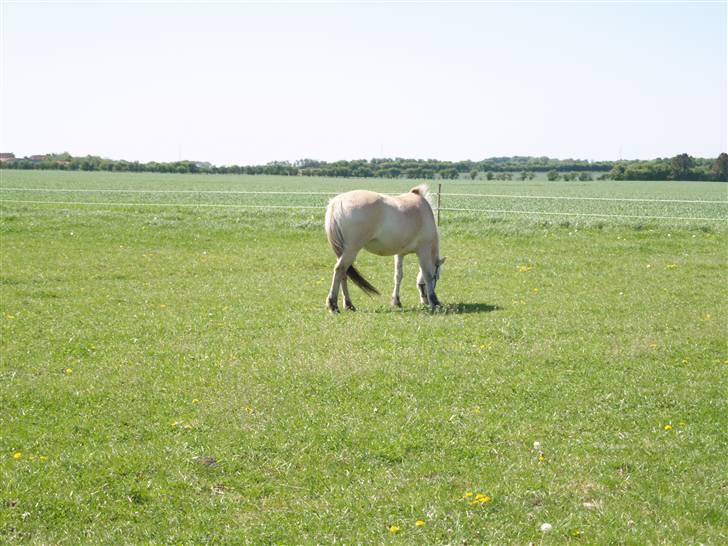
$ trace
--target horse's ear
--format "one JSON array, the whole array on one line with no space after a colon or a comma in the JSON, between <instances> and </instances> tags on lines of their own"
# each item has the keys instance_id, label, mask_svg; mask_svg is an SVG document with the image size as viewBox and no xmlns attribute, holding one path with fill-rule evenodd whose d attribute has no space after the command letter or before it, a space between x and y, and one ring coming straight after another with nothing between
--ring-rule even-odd
<instances>
[{"instance_id":1,"label":"horse's ear","mask_svg":"<svg viewBox=\"0 0 728 546\"><path fill-rule=\"evenodd\" d=\"M444 264L447 258L448 257L444 257L439 260L439 264L440 266Z\"/></svg>"}]
</instances>

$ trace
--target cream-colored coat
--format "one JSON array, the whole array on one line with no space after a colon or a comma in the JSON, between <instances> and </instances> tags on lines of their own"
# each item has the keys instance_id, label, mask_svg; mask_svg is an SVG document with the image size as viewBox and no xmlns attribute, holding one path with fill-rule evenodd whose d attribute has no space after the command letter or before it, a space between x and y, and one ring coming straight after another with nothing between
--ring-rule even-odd
<instances>
[{"instance_id":1,"label":"cream-colored coat","mask_svg":"<svg viewBox=\"0 0 728 546\"><path fill-rule=\"evenodd\" d=\"M403 259L406 254L417 253L420 266L417 282L422 303L429 303L433 306L440 305L434 290L443 261L439 256L439 236L432 209L426 198L427 187L422 184L399 196L389 196L365 190L356 190L338 195L329 202L326 213L325 229L330 243L338 259L334 271L331 289L327 299L327 306L333 313L338 311L337 300L340 285L344 295L345 308L354 310L346 282L348 277L368 293L379 293L352 265L358 253L362 248L381 256L395 256L395 285L392 301L393 305L400 306L399 292L403 271Z\"/></svg>"}]
</instances>

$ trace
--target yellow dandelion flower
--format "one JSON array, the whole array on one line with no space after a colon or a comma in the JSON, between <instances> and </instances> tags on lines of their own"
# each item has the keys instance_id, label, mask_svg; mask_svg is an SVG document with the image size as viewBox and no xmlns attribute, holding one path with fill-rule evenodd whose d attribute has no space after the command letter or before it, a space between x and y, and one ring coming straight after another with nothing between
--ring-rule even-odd
<instances>
[{"instance_id":1,"label":"yellow dandelion flower","mask_svg":"<svg viewBox=\"0 0 728 546\"><path fill-rule=\"evenodd\" d=\"M70 368L66 368L64 371L65 374L69 375L73 373L73 370Z\"/></svg>"},{"instance_id":2,"label":"yellow dandelion flower","mask_svg":"<svg viewBox=\"0 0 728 546\"><path fill-rule=\"evenodd\" d=\"M47 461L48 459L48 457L43 455L42 454L39 458L40 461Z\"/></svg>"},{"instance_id":3,"label":"yellow dandelion flower","mask_svg":"<svg viewBox=\"0 0 728 546\"><path fill-rule=\"evenodd\" d=\"M35 455L31 454L29 454L28 457L28 459L32 461L33 460L35 460Z\"/></svg>"},{"instance_id":4,"label":"yellow dandelion flower","mask_svg":"<svg viewBox=\"0 0 728 546\"><path fill-rule=\"evenodd\" d=\"M463 496L464 499L468 499L472 497L473 497L474 494L471 492L466 492Z\"/></svg>"},{"instance_id":5,"label":"yellow dandelion flower","mask_svg":"<svg viewBox=\"0 0 728 546\"><path fill-rule=\"evenodd\" d=\"M13 456L14 459L16 460L20 460L22 457L22 453L20 452L15 452Z\"/></svg>"},{"instance_id":6,"label":"yellow dandelion flower","mask_svg":"<svg viewBox=\"0 0 728 546\"><path fill-rule=\"evenodd\" d=\"M528 272L532 270L533 269L532 266L519 266L518 271L521 272Z\"/></svg>"},{"instance_id":7,"label":"yellow dandelion flower","mask_svg":"<svg viewBox=\"0 0 728 546\"><path fill-rule=\"evenodd\" d=\"M673 429L673 426L671 424L667 424L662 428L666 431L669 431Z\"/></svg>"},{"instance_id":8,"label":"yellow dandelion flower","mask_svg":"<svg viewBox=\"0 0 728 546\"><path fill-rule=\"evenodd\" d=\"M192 402L192 404L197 404L201 401L198 399L193 399Z\"/></svg>"},{"instance_id":9,"label":"yellow dandelion flower","mask_svg":"<svg viewBox=\"0 0 728 546\"><path fill-rule=\"evenodd\" d=\"M539 453L538 459L540 462L544 462L546 459L545 455L542 451L541 453Z\"/></svg>"},{"instance_id":10,"label":"yellow dandelion flower","mask_svg":"<svg viewBox=\"0 0 728 546\"><path fill-rule=\"evenodd\" d=\"M417 527L421 527L425 525L426 522L424 520L420 519L418 519L415 523L415 524Z\"/></svg>"},{"instance_id":11,"label":"yellow dandelion flower","mask_svg":"<svg viewBox=\"0 0 728 546\"><path fill-rule=\"evenodd\" d=\"M389 532L393 534L395 534L399 532L400 531L400 527L393 525L389 527Z\"/></svg>"}]
</instances>

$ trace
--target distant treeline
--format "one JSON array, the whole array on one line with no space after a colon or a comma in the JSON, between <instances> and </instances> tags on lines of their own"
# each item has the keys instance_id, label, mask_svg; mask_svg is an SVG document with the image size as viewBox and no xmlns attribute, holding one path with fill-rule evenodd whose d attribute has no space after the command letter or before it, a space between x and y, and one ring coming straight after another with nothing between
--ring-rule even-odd
<instances>
[{"instance_id":1,"label":"distant treeline","mask_svg":"<svg viewBox=\"0 0 728 546\"><path fill-rule=\"evenodd\" d=\"M189 160L165 163L159 162L143 163L108 159L95 156L74 157L66 152L26 158L3 158L0 167L6 169L40 169L97 171L272 175L341 177L431 179L485 178L489 180L533 179L538 172L547 173L548 180L589 180L593 178L619 180L685 180L728 181L728 154L722 152L717 159L695 158L685 154L663 159L595 162L569 159L562 160L545 157L497 157L476 161L460 161L456 162L394 158L329 162L305 159L292 162L278 161L262 165L240 166L214 166L209 163Z\"/></svg>"}]
</instances>

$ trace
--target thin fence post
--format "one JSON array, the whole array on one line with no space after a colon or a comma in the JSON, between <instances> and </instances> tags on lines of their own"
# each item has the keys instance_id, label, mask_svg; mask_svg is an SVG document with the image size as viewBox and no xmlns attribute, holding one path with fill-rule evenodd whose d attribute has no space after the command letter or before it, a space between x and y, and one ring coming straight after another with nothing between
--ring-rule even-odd
<instances>
[{"instance_id":1,"label":"thin fence post","mask_svg":"<svg viewBox=\"0 0 728 546\"><path fill-rule=\"evenodd\" d=\"M441 192L441 188L442 184L440 182L438 185L437 207L437 225L439 228L440 222L440 210Z\"/></svg>"}]
</instances>

